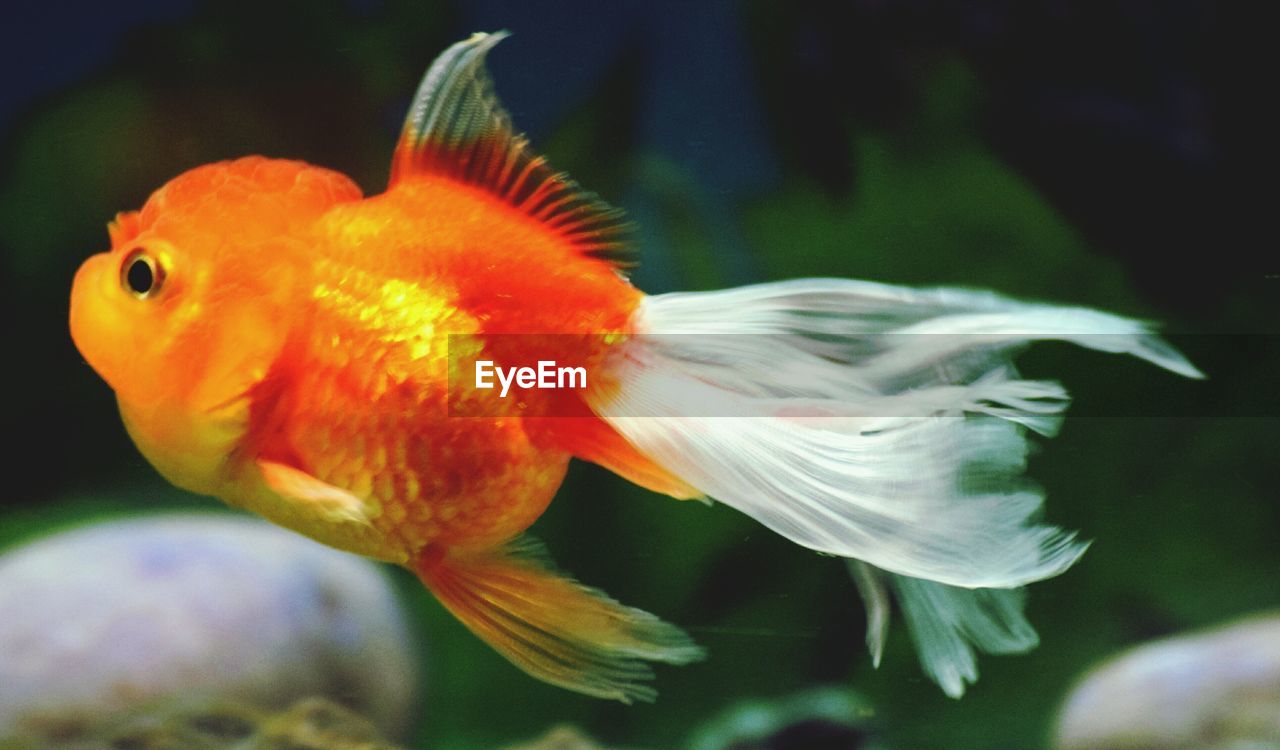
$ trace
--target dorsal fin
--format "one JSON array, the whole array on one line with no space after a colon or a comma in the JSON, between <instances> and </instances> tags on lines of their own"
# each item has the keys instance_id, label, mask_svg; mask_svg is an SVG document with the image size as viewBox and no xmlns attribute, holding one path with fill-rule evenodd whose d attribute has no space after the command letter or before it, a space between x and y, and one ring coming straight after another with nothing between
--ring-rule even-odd
<instances>
[{"instance_id":1,"label":"dorsal fin","mask_svg":"<svg viewBox=\"0 0 1280 750\"><path fill-rule=\"evenodd\" d=\"M485 55L509 33L504 31L491 34L478 33L450 47L436 59L427 72L411 106L392 160L390 186L419 174L443 175L484 189L561 234L585 255L606 259L618 266L625 266L628 256L623 238L627 228L623 213L581 188L564 173L554 171L543 157L532 152L525 137L514 131L511 120L494 93L492 82L484 66Z\"/></svg>"}]
</instances>

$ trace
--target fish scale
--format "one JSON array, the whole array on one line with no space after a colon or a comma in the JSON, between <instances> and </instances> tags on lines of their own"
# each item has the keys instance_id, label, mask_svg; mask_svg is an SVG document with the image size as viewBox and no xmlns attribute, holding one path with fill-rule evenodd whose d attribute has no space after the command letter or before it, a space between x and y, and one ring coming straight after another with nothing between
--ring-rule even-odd
<instances>
[{"instance_id":1,"label":"fish scale","mask_svg":"<svg viewBox=\"0 0 1280 750\"><path fill-rule=\"evenodd\" d=\"M300 363L290 390L301 395L289 408L287 441L304 466L320 480L349 490L378 509L372 521L397 556L407 556L442 538L455 545L513 537L545 508L561 478L568 458L563 452L532 446L518 421L449 417L446 410L447 334L476 334L480 325L449 301L450 292L442 287L379 274L322 257L315 262L314 309L298 352L290 358ZM476 445L493 445L494 449L477 451Z\"/></svg>"}]
</instances>

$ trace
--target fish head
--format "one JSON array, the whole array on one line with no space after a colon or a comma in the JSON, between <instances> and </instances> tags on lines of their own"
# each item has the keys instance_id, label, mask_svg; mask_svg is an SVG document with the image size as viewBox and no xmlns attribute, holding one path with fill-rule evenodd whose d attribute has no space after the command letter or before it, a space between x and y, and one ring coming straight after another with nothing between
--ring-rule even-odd
<instances>
[{"instance_id":1,"label":"fish head","mask_svg":"<svg viewBox=\"0 0 1280 750\"><path fill-rule=\"evenodd\" d=\"M130 435L154 465L178 485L206 492L214 468L223 461L247 429L249 396L277 362L296 316L292 296L314 240L310 235L316 218L335 203L360 198L359 189L344 176L298 162L251 157L191 169L154 192L140 211L122 213L109 225L110 249L87 259L76 273L71 292L70 325L72 339L85 360L113 388Z\"/></svg>"}]
</instances>

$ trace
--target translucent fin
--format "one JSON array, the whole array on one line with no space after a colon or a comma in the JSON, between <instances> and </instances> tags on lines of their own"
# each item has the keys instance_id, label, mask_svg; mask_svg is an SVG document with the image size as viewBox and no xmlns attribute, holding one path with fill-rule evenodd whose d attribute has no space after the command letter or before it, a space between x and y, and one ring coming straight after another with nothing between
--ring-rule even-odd
<instances>
[{"instance_id":1,"label":"translucent fin","mask_svg":"<svg viewBox=\"0 0 1280 750\"><path fill-rule=\"evenodd\" d=\"M951 698L960 698L968 684L977 681L978 673L974 649L993 654L1020 653L1033 649L1038 643L1038 635L1023 614L1025 595L1024 589L967 589L889 573L891 587L896 595L925 672Z\"/></svg>"},{"instance_id":2,"label":"translucent fin","mask_svg":"<svg viewBox=\"0 0 1280 750\"><path fill-rule=\"evenodd\" d=\"M1153 324L1091 309L1013 300L988 291L953 288L909 288L859 280L811 278L752 285L723 291L666 294L649 298L643 321L647 332L694 334L795 334L788 345L806 354L832 357L855 368L841 379L847 384L885 393L903 390L913 377L928 382L964 382L991 370L1010 349L1036 340L1059 339L1102 351L1130 354L1181 375L1198 378L1204 375L1182 355L1155 334ZM945 374L930 368L946 365Z\"/></svg>"},{"instance_id":3,"label":"translucent fin","mask_svg":"<svg viewBox=\"0 0 1280 750\"><path fill-rule=\"evenodd\" d=\"M789 416L797 401L784 399L755 399L728 392L682 368L676 358L666 357L651 336L628 345L627 359L613 371L623 386L599 412L638 448L658 464L709 497L744 512L785 537L821 552L860 559L885 569L966 586L1013 586L1054 575L1069 566L1085 548L1067 532L1034 523L1042 498L1035 492L1013 483L1022 468L1027 445L1015 424L990 416L960 416L969 403L961 388L949 403L930 404L953 415L924 417L862 416L849 405L810 399L802 401L804 417Z\"/></svg>"},{"instance_id":4,"label":"translucent fin","mask_svg":"<svg viewBox=\"0 0 1280 750\"><path fill-rule=\"evenodd\" d=\"M583 418L558 417L548 420L554 427L553 438L559 446L580 459L598 464L631 482L652 491L679 499L702 499L701 493L655 463L632 446L608 424L595 416ZM526 425L536 420L526 419Z\"/></svg>"},{"instance_id":5,"label":"translucent fin","mask_svg":"<svg viewBox=\"0 0 1280 750\"><path fill-rule=\"evenodd\" d=\"M1068 398L1058 383L1017 379L1010 358L1015 348L1035 339L1061 339L1104 351L1129 353L1190 377L1200 373L1141 323L1098 311L1017 302L986 293L950 289L914 290L863 282L817 279L763 285L720 292L663 295L646 299L635 322L640 334L619 348L609 366L615 389L586 394L590 406L643 454L708 497L738 509L799 544L904 575L969 588L1011 588L1063 572L1085 550L1072 534L1038 522L1042 495L1021 481L1027 447L1024 427L1051 435Z\"/></svg>"},{"instance_id":6,"label":"translucent fin","mask_svg":"<svg viewBox=\"0 0 1280 750\"><path fill-rule=\"evenodd\" d=\"M280 463L259 459L257 465L267 486L282 499L297 506L301 515L316 516L324 520L337 523L347 522L365 526L371 526L371 520L379 511L351 493L322 481L300 470Z\"/></svg>"},{"instance_id":7,"label":"translucent fin","mask_svg":"<svg viewBox=\"0 0 1280 750\"><path fill-rule=\"evenodd\" d=\"M867 615L866 642L872 658L873 666L878 668L882 659L884 645L887 637L891 613L891 606L889 594L879 571L863 562L855 560L846 560L847 567L864 602Z\"/></svg>"},{"instance_id":8,"label":"translucent fin","mask_svg":"<svg viewBox=\"0 0 1280 750\"><path fill-rule=\"evenodd\" d=\"M473 552L428 552L413 564L414 570L445 607L477 635L514 664L536 678L580 693L627 702L653 700L657 691L643 683L654 676L645 661L685 664L703 658L703 652L683 631L643 611L621 605L602 592L583 585L551 569L540 549L527 540L496 550Z\"/></svg>"},{"instance_id":9,"label":"translucent fin","mask_svg":"<svg viewBox=\"0 0 1280 750\"><path fill-rule=\"evenodd\" d=\"M392 161L390 185L394 186L414 175L434 175L450 178L482 189L562 235L585 255L605 259L620 267L629 259L623 239L627 228L622 212L582 189L564 173L553 171L544 158L531 152L526 138L515 132L509 116L497 98L484 65L485 55L509 33L501 32L490 34L478 33L443 52L429 68L410 108Z\"/></svg>"},{"instance_id":10,"label":"translucent fin","mask_svg":"<svg viewBox=\"0 0 1280 750\"><path fill-rule=\"evenodd\" d=\"M868 640L874 663L878 666L888 626L888 589L896 596L925 673L950 697L959 698L978 677L975 649L990 654L1024 653L1038 646L1038 635L1023 613L1026 592L1022 589L966 589L881 571L858 561L848 561L848 567L867 606L869 619Z\"/></svg>"}]
</instances>

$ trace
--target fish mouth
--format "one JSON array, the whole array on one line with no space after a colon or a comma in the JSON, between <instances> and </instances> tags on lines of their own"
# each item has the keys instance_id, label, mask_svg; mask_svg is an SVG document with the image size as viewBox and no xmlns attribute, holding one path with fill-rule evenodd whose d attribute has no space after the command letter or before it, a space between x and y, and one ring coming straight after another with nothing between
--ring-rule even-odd
<instances>
[{"instance_id":1,"label":"fish mouth","mask_svg":"<svg viewBox=\"0 0 1280 750\"><path fill-rule=\"evenodd\" d=\"M74 276L71 290L68 321L71 337L78 350L84 355L85 351L86 313L86 296L93 285L92 278L96 273L96 266L99 256L95 255L85 260L79 267Z\"/></svg>"},{"instance_id":2,"label":"fish mouth","mask_svg":"<svg viewBox=\"0 0 1280 750\"><path fill-rule=\"evenodd\" d=\"M112 376L116 368L112 366L113 355L109 340L111 331L118 330L119 316L110 301L110 289L106 288L104 280L109 274L104 271L111 259L109 253L100 253L87 258L78 269L74 277L71 290L68 323L72 340L82 357L113 389L118 390Z\"/></svg>"}]
</instances>

